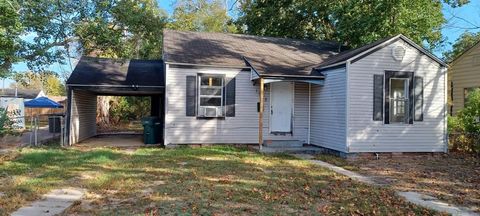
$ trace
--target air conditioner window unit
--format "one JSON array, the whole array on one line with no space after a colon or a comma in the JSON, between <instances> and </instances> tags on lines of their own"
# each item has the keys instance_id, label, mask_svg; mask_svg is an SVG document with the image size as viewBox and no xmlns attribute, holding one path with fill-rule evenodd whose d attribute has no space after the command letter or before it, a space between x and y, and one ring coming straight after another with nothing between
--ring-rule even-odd
<instances>
[{"instance_id":1,"label":"air conditioner window unit","mask_svg":"<svg viewBox=\"0 0 480 216\"><path fill-rule=\"evenodd\" d=\"M222 117L223 115L223 111L222 107L216 107L206 106L202 106L199 108L199 112L200 116L207 117Z\"/></svg>"}]
</instances>

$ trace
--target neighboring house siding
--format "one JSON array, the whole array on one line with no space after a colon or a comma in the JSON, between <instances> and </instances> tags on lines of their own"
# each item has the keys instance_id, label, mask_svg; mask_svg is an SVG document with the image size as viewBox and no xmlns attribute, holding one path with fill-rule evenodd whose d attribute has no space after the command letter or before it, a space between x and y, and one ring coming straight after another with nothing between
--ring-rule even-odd
<instances>
[{"instance_id":1,"label":"neighboring house siding","mask_svg":"<svg viewBox=\"0 0 480 216\"><path fill-rule=\"evenodd\" d=\"M70 130L70 144L74 144L96 135L96 114L97 100L96 95L84 91L78 90L73 90L71 99Z\"/></svg>"},{"instance_id":2,"label":"neighboring house siding","mask_svg":"<svg viewBox=\"0 0 480 216\"><path fill-rule=\"evenodd\" d=\"M311 144L320 146L344 152L346 151L346 81L346 77L345 68L341 68L323 72L326 76L324 86L312 85L311 94L311 136Z\"/></svg>"},{"instance_id":3,"label":"neighboring house siding","mask_svg":"<svg viewBox=\"0 0 480 216\"><path fill-rule=\"evenodd\" d=\"M298 83L294 83L294 95L293 120L292 122L293 126L291 134L277 135L270 133L270 102L270 85L266 83L265 94L264 126L263 129L264 140L297 140L307 144L308 138L308 114L309 110L308 109L309 104L308 98L309 96L308 91L309 85L306 83L296 82ZM254 88L258 89L258 85Z\"/></svg>"},{"instance_id":4,"label":"neighboring house siding","mask_svg":"<svg viewBox=\"0 0 480 216\"><path fill-rule=\"evenodd\" d=\"M453 81L453 114L456 114L460 110L464 108L464 88L475 88L480 87L480 43L457 59L449 69L449 81Z\"/></svg>"},{"instance_id":5,"label":"neighboring house siding","mask_svg":"<svg viewBox=\"0 0 480 216\"><path fill-rule=\"evenodd\" d=\"M446 102L445 87L445 70L439 64L406 43L402 39L369 55L350 65L348 75L349 91L348 116L348 138L349 152L441 152L445 151L445 106ZM373 78L374 74L378 74L383 75L385 70L402 71L414 72L416 76L422 76L424 79L424 101L423 105L424 121L416 121L412 124L386 124L382 121L373 121ZM392 57L392 48L400 44L406 48L406 52L402 61L395 61Z\"/></svg>"},{"instance_id":6,"label":"neighboring house siding","mask_svg":"<svg viewBox=\"0 0 480 216\"><path fill-rule=\"evenodd\" d=\"M258 143L258 115L257 111L258 91L258 85L255 87L250 79L250 71L242 71L238 69L197 69L173 68L168 64L166 74L166 106L165 129L165 144L216 144L231 143L235 144L250 143ZM196 117L186 116L186 76L194 76L198 73L214 73L225 74L226 77L236 77L236 94L235 117L225 117L225 119L197 119Z\"/></svg>"}]
</instances>

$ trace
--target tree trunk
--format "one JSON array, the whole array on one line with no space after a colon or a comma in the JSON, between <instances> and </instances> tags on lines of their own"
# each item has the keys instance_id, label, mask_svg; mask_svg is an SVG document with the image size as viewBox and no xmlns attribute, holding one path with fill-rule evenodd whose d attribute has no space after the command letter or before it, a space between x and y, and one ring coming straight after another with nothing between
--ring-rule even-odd
<instances>
[{"instance_id":1,"label":"tree trunk","mask_svg":"<svg viewBox=\"0 0 480 216\"><path fill-rule=\"evenodd\" d=\"M100 128L105 128L109 126L110 124L110 106L111 96L99 96L97 100L97 123Z\"/></svg>"}]
</instances>

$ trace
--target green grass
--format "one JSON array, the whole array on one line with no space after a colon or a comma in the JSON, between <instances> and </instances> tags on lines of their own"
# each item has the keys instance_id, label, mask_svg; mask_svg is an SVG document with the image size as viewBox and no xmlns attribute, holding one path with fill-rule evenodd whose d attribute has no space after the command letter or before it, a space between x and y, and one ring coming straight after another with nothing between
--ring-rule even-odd
<instances>
[{"instance_id":1,"label":"green grass","mask_svg":"<svg viewBox=\"0 0 480 216\"><path fill-rule=\"evenodd\" d=\"M71 208L67 214L107 215L126 215L150 213L156 212L160 215L249 215L253 214L266 215L323 215L327 214L350 215L386 215L431 215L436 213L407 203L394 195L392 191L386 188L379 188L357 183L345 177L315 166L305 161L285 155L265 155L243 149L228 147L209 147L207 148L189 148L167 149L145 148L131 152L106 148L82 149L68 148L23 149L12 156L0 159L0 191L6 194L0 200L0 214L6 215L25 204L37 199L43 194L55 188L68 187L80 187L88 190L86 199Z\"/></svg>"}]
</instances>

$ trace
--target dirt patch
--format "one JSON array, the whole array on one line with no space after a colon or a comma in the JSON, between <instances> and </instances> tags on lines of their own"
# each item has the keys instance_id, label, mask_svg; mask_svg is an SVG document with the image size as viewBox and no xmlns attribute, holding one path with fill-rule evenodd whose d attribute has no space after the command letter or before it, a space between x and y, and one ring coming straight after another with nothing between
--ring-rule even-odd
<instances>
[{"instance_id":1,"label":"dirt patch","mask_svg":"<svg viewBox=\"0 0 480 216\"><path fill-rule=\"evenodd\" d=\"M459 154L450 154L439 156L418 156L390 158L381 158L378 160L365 159L354 161L349 161L329 156L317 156L318 159L367 175L371 176L375 179L390 184L394 189L402 191L414 191L430 195L438 198L441 200L463 206L470 206L475 208L475 211L480 211L480 158L471 155Z\"/></svg>"}]
</instances>

